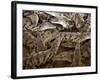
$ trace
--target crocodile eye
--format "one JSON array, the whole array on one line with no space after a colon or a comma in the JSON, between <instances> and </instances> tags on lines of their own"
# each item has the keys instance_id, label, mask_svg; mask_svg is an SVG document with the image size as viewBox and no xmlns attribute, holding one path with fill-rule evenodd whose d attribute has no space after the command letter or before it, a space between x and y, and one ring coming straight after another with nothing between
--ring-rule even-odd
<instances>
[{"instance_id":1,"label":"crocodile eye","mask_svg":"<svg viewBox=\"0 0 100 80\"><path fill-rule=\"evenodd\" d=\"M85 15L83 18L85 21L88 17L88 15Z\"/></svg>"},{"instance_id":2,"label":"crocodile eye","mask_svg":"<svg viewBox=\"0 0 100 80\"><path fill-rule=\"evenodd\" d=\"M50 42L52 43L52 42L56 40L54 39L53 38Z\"/></svg>"}]
</instances>

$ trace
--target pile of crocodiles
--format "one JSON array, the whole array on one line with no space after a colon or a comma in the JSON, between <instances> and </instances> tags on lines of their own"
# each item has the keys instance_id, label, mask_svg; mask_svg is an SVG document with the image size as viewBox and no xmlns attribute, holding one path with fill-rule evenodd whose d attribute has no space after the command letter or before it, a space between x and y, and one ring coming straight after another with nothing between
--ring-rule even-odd
<instances>
[{"instance_id":1,"label":"pile of crocodiles","mask_svg":"<svg viewBox=\"0 0 100 80\"><path fill-rule=\"evenodd\" d=\"M90 27L89 22L87 19L87 23L85 21L85 20L82 22L82 19L86 17L84 16L80 21L76 18L77 15L80 19L79 14L74 15L73 13L72 16L66 18L65 16L58 13L49 12L45 12L45 14L43 14L43 12L38 13L38 12L39 11L35 12L30 11L32 12L25 11L23 15L24 16L23 21L23 67L26 68L36 68L40 66L45 64L51 60L55 60L55 55L59 54L58 53L59 47L62 46L66 48L73 48L75 49L72 55L73 55L72 58L73 56L72 60L68 60L67 58L68 56L62 59L63 60L67 60L72 63L71 66L80 66L82 64L81 61L81 51L80 49L81 43L85 42L86 40L90 40L91 38L90 31ZM58 18L49 19L49 16L57 17ZM38 20L41 20L40 16L44 17L42 22ZM87 28L85 32L85 28L83 26L85 26L86 25ZM74 28L72 27L76 25L78 27ZM75 31L71 31L70 30L74 29L76 29ZM73 23L74 20L76 20L76 23ZM67 55L67 52L65 52L63 53ZM71 21L72 17L74 19ZM58 25L56 24L60 24L60 26ZM81 24L83 24L83 25L81 27ZM86 14L87 18L88 19L88 17ZM66 31L67 30L69 30L70 31ZM37 24L40 23L42 24ZM83 23L86 23L86 24L84 24ZM78 23L79 22L79 25Z\"/></svg>"}]
</instances>

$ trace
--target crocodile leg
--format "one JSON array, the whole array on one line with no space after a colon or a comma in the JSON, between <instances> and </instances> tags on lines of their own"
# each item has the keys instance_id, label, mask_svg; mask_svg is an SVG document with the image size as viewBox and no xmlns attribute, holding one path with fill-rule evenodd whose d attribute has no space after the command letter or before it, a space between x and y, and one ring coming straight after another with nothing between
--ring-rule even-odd
<instances>
[{"instance_id":1,"label":"crocodile leg","mask_svg":"<svg viewBox=\"0 0 100 80\"><path fill-rule=\"evenodd\" d=\"M73 61L72 66L79 66L81 63L81 58L80 47L80 43L76 43L75 49L73 57Z\"/></svg>"}]
</instances>

